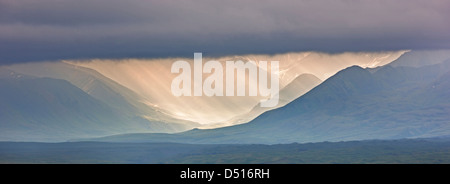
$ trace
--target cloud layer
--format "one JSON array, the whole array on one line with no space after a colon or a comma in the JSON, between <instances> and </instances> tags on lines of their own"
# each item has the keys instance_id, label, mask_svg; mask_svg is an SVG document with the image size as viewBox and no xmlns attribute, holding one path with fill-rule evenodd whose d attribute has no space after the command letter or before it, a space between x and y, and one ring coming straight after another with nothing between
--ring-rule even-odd
<instances>
[{"instance_id":1,"label":"cloud layer","mask_svg":"<svg viewBox=\"0 0 450 184\"><path fill-rule=\"evenodd\" d=\"M214 56L233 54L264 53L268 54L293 51L310 50L333 52L346 51L450 48L450 23L447 19L450 15L450 1L408 0L390 1L386 0L370 1L328 0L301 1L291 0L286 1L234 0L225 2L204 0L168 1L156 1L132 0L128 1L110 0L20 0L0 0L0 60L1 64L32 61L89 58L127 58L189 56L196 50Z\"/></svg>"}]
</instances>

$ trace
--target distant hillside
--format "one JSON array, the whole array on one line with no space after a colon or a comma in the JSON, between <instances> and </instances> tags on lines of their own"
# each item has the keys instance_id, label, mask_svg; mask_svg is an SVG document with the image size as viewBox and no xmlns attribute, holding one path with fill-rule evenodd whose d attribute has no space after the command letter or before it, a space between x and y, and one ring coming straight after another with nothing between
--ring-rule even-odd
<instances>
[{"instance_id":1,"label":"distant hillside","mask_svg":"<svg viewBox=\"0 0 450 184\"><path fill-rule=\"evenodd\" d=\"M92 97L80 89L66 81L57 79L31 77L16 73L5 69L0 70L0 140L29 141L63 141L71 138L90 137L101 135L107 135L130 132L152 132L152 123L138 117L133 117L122 113L110 107L104 103Z\"/></svg>"},{"instance_id":2,"label":"distant hillside","mask_svg":"<svg viewBox=\"0 0 450 184\"><path fill-rule=\"evenodd\" d=\"M163 132L170 133L188 130L199 126L199 124L184 120L176 119L168 115L160 109L153 107L151 107L143 103L143 97L140 96L133 91L127 88L91 69L73 65L63 62L44 62L40 63L31 63L7 66L9 69L17 72L39 77L43 77L66 80L75 86L79 88L94 98L104 103L113 109L128 117L144 117L151 125L152 132Z\"/></svg>"},{"instance_id":3,"label":"distant hillside","mask_svg":"<svg viewBox=\"0 0 450 184\"><path fill-rule=\"evenodd\" d=\"M432 65L442 63L443 61L450 60L450 50L414 50L404 54L399 58L388 65L395 67L402 66L415 67L419 67L428 65Z\"/></svg>"}]
</instances>

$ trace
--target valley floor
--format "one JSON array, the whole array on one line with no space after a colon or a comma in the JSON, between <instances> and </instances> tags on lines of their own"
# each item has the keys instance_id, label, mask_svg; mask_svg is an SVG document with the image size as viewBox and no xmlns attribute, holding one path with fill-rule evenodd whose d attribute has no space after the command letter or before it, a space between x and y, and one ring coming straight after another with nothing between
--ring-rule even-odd
<instances>
[{"instance_id":1,"label":"valley floor","mask_svg":"<svg viewBox=\"0 0 450 184\"><path fill-rule=\"evenodd\" d=\"M398 140L380 141L382 140L341 142L333 143L329 142L304 144L252 145L211 145L164 143L113 143L91 142L45 143L0 142L0 163L133 163L187 163L191 164L212 163L236 163L240 164L273 163L287 164L316 163L450 163L450 139L412 139L408 140Z\"/></svg>"}]
</instances>

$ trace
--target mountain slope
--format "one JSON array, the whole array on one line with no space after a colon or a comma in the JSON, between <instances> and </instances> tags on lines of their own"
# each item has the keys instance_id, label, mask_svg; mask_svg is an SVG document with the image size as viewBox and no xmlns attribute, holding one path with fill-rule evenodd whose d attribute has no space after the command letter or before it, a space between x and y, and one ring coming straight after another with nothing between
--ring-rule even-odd
<instances>
[{"instance_id":1,"label":"mountain slope","mask_svg":"<svg viewBox=\"0 0 450 184\"><path fill-rule=\"evenodd\" d=\"M151 123L141 118L128 116L112 108L64 80L45 78L38 78L19 74L2 68L0 78L0 140L29 141L61 141L73 138L82 138L131 132L152 132Z\"/></svg>"},{"instance_id":2,"label":"mountain slope","mask_svg":"<svg viewBox=\"0 0 450 184\"><path fill-rule=\"evenodd\" d=\"M161 142L216 143L269 143L310 142L355 140L374 139L391 139L442 136L450 135L450 100L449 95L450 86L448 80L450 69L450 61L444 63L417 68L411 67L395 67L389 66L383 67L372 73L367 70L354 66L341 71L304 95L281 108L266 112L249 123L230 127L208 130L194 130L178 134L134 134L108 137L94 140L104 141L147 142Z\"/></svg>"},{"instance_id":3,"label":"mountain slope","mask_svg":"<svg viewBox=\"0 0 450 184\"><path fill-rule=\"evenodd\" d=\"M142 103L142 98L134 92L124 87L110 79L93 70L79 66L75 66L64 62L45 62L41 63L31 63L7 66L9 69L17 72L39 77L45 77L66 80L79 88L94 98L104 103L115 110L120 112L123 115L133 118L135 117L147 119L153 132L168 132L166 133L185 131L199 126L197 123L176 119L167 115L160 109L153 108Z\"/></svg>"},{"instance_id":4,"label":"mountain slope","mask_svg":"<svg viewBox=\"0 0 450 184\"><path fill-rule=\"evenodd\" d=\"M302 74L297 77L284 88L280 90L280 99L279 106L283 106L292 101L303 95L315 87L319 85L322 81L317 77L311 74Z\"/></svg>"},{"instance_id":5,"label":"mountain slope","mask_svg":"<svg viewBox=\"0 0 450 184\"><path fill-rule=\"evenodd\" d=\"M430 65L438 64L446 60L450 59L450 50L415 50L404 53L400 58L399 58L393 62L388 65L395 67L401 66L414 67L420 67Z\"/></svg>"},{"instance_id":6,"label":"mountain slope","mask_svg":"<svg viewBox=\"0 0 450 184\"><path fill-rule=\"evenodd\" d=\"M276 108L281 107L285 105L299 97L303 95L315 87L319 85L322 81L317 77L311 74L302 74L297 77L279 92L279 102ZM254 119L266 111L267 111L267 108L263 107L262 108L258 102L250 112L243 114L232 119L226 122L228 126L233 124L240 124L248 122ZM220 125L222 124L217 124Z\"/></svg>"}]
</instances>

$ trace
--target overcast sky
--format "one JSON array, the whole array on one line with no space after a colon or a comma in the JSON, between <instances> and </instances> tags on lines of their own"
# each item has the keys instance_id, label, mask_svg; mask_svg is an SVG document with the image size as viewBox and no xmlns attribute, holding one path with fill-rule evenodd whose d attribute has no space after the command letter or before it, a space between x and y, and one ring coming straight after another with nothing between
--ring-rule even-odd
<instances>
[{"instance_id":1,"label":"overcast sky","mask_svg":"<svg viewBox=\"0 0 450 184\"><path fill-rule=\"evenodd\" d=\"M450 1L444 0L437 1L429 0L372 0L362 1L340 0L299 0L277 1L249 0L213 1L209 0L152 1L143 0L0 0L0 60L1 64L21 62L66 59L105 58L139 58L185 56L192 57L194 51L201 52L209 56L236 54L265 53L269 54L286 52L311 50L331 52L350 51L365 51L450 48Z\"/></svg>"}]
</instances>

